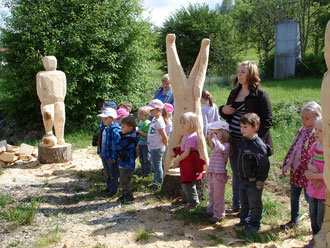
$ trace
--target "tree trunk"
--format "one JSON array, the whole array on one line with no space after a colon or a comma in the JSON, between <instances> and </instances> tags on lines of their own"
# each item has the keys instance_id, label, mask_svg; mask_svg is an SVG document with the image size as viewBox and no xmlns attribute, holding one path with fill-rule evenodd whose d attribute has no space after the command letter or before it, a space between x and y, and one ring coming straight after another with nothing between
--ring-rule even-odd
<instances>
[{"instance_id":1,"label":"tree trunk","mask_svg":"<svg viewBox=\"0 0 330 248\"><path fill-rule=\"evenodd\" d=\"M176 198L181 197L181 184L180 169L178 168L176 169L169 169L165 176L163 184L161 190L161 196L163 197L172 198ZM202 179L197 181L197 189L198 195L200 200L203 200L205 195L208 194L208 186L206 173L204 170Z\"/></svg>"},{"instance_id":2,"label":"tree trunk","mask_svg":"<svg viewBox=\"0 0 330 248\"><path fill-rule=\"evenodd\" d=\"M51 147L51 148L45 146L44 144L40 143L38 147L38 159L41 164L63 163L64 163L72 160L72 145L67 143L64 145Z\"/></svg>"}]
</instances>

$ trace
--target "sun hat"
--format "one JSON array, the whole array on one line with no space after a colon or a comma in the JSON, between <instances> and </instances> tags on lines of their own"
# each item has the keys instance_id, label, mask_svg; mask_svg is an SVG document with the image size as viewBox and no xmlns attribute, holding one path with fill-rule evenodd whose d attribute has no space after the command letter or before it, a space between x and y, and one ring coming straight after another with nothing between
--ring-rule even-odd
<instances>
[{"instance_id":1,"label":"sun hat","mask_svg":"<svg viewBox=\"0 0 330 248\"><path fill-rule=\"evenodd\" d=\"M125 108L119 108L117 111L117 118L119 118L123 116L128 116L129 114Z\"/></svg>"},{"instance_id":2,"label":"sun hat","mask_svg":"<svg viewBox=\"0 0 330 248\"><path fill-rule=\"evenodd\" d=\"M115 109L111 108L106 108L101 112L103 113L96 115L99 117L105 118L106 117L111 117L115 119L117 118L117 114Z\"/></svg>"},{"instance_id":3,"label":"sun hat","mask_svg":"<svg viewBox=\"0 0 330 248\"><path fill-rule=\"evenodd\" d=\"M102 111L107 108L109 108L109 107L114 109L116 110L118 109L117 104L113 101L106 101L102 107L101 109Z\"/></svg>"},{"instance_id":4,"label":"sun hat","mask_svg":"<svg viewBox=\"0 0 330 248\"><path fill-rule=\"evenodd\" d=\"M162 109L164 108L164 106L163 102L158 99L154 99L148 103L148 107L151 109L157 109L155 108Z\"/></svg>"},{"instance_id":5,"label":"sun hat","mask_svg":"<svg viewBox=\"0 0 330 248\"><path fill-rule=\"evenodd\" d=\"M231 131L229 129L229 124L227 122L219 120L219 121L212 122L209 127L210 131L212 129L222 129L227 131Z\"/></svg>"},{"instance_id":6,"label":"sun hat","mask_svg":"<svg viewBox=\"0 0 330 248\"><path fill-rule=\"evenodd\" d=\"M165 103L164 105L164 109L169 112L173 113L174 107L173 109L173 105L169 103Z\"/></svg>"}]
</instances>

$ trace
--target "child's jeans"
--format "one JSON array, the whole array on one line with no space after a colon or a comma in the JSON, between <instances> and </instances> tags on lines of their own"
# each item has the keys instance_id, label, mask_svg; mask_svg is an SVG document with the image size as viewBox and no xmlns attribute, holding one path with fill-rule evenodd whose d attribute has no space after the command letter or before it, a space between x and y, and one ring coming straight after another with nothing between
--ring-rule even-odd
<instances>
[{"instance_id":1,"label":"child's jeans","mask_svg":"<svg viewBox=\"0 0 330 248\"><path fill-rule=\"evenodd\" d=\"M139 147L139 160L141 164L141 169L143 174L146 175L150 174L152 171L151 163L150 158L150 153L148 147L148 145L138 145Z\"/></svg>"},{"instance_id":2,"label":"child's jeans","mask_svg":"<svg viewBox=\"0 0 330 248\"><path fill-rule=\"evenodd\" d=\"M207 208L207 212L210 214L213 214L213 217L220 220L225 216L225 202L224 197L225 189L225 185L227 182L228 176L224 173L208 173L207 175L208 179L209 193L209 204Z\"/></svg>"},{"instance_id":3,"label":"child's jeans","mask_svg":"<svg viewBox=\"0 0 330 248\"><path fill-rule=\"evenodd\" d=\"M158 149L150 149L151 161L154 172L154 177L153 184L157 184L158 183L162 184L163 182L163 174L162 159L165 149L165 147Z\"/></svg>"},{"instance_id":4,"label":"child's jeans","mask_svg":"<svg viewBox=\"0 0 330 248\"><path fill-rule=\"evenodd\" d=\"M314 235L316 235L321 229L323 223L324 213L325 208L324 201L323 199L311 198L310 199L309 206L309 210L311 222L311 226L313 234Z\"/></svg>"},{"instance_id":5,"label":"child's jeans","mask_svg":"<svg viewBox=\"0 0 330 248\"><path fill-rule=\"evenodd\" d=\"M304 195L307 202L309 203L310 199L310 198L306 192L306 189L305 189L298 187L295 186L291 184L291 195L290 199L291 205L291 222L293 222L297 224L299 223L299 219L300 201L300 195L302 190L304 190Z\"/></svg>"},{"instance_id":6,"label":"child's jeans","mask_svg":"<svg viewBox=\"0 0 330 248\"><path fill-rule=\"evenodd\" d=\"M104 170L106 174L106 181L107 187L109 192L116 192L119 186L119 172L118 163L111 163L105 158L101 157Z\"/></svg>"},{"instance_id":7,"label":"child's jeans","mask_svg":"<svg viewBox=\"0 0 330 248\"><path fill-rule=\"evenodd\" d=\"M121 167L119 168L120 176L120 186L122 191L122 195L130 197L133 196L131 182L131 180L133 176L134 171L130 170L126 168Z\"/></svg>"},{"instance_id":8,"label":"child's jeans","mask_svg":"<svg viewBox=\"0 0 330 248\"><path fill-rule=\"evenodd\" d=\"M183 202L185 202L189 203L190 206L194 207L198 205L199 203L199 199L196 186L196 181L192 181L194 182L186 183L188 184L184 183L181 184L182 194L182 198Z\"/></svg>"},{"instance_id":9,"label":"child's jeans","mask_svg":"<svg viewBox=\"0 0 330 248\"><path fill-rule=\"evenodd\" d=\"M263 189L258 190L256 186L256 181L249 181L244 179L240 179L239 182L239 193L241 206L240 215L240 219L241 223L246 223L246 219L248 218L250 211L250 216L249 225L254 226L252 227L260 228L263 208L262 197L262 195Z\"/></svg>"},{"instance_id":10,"label":"child's jeans","mask_svg":"<svg viewBox=\"0 0 330 248\"><path fill-rule=\"evenodd\" d=\"M242 141L233 139L231 144L232 148L232 150L231 148L232 153L229 159L230 159L230 163L232 171L232 188L233 194L232 198L233 204L232 202L232 207L237 208L241 207L240 206L239 186L239 178L237 169L238 167L239 148Z\"/></svg>"}]
</instances>

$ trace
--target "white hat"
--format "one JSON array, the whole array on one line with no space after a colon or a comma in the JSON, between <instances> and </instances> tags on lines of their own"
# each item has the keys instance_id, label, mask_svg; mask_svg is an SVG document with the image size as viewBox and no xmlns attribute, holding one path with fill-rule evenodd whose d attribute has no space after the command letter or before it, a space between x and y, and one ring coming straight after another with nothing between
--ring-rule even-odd
<instances>
[{"instance_id":1,"label":"white hat","mask_svg":"<svg viewBox=\"0 0 330 248\"><path fill-rule=\"evenodd\" d=\"M163 109L164 107L164 105L162 101L158 99L154 99L148 103L149 110L150 109L154 109L158 108L159 109Z\"/></svg>"},{"instance_id":2,"label":"white hat","mask_svg":"<svg viewBox=\"0 0 330 248\"><path fill-rule=\"evenodd\" d=\"M219 120L221 121L216 121L211 123L209 127L210 131L212 129L222 129L227 131L231 131L229 129L229 124L227 122L223 121Z\"/></svg>"},{"instance_id":3,"label":"white hat","mask_svg":"<svg viewBox=\"0 0 330 248\"><path fill-rule=\"evenodd\" d=\"M111 108L107 108L105 109L104 109L102 113L97 115L99 117L105 118L106 117L111 117L115 119L117 118L117 113L115 109Z\"/></svg>"}]
</instances>

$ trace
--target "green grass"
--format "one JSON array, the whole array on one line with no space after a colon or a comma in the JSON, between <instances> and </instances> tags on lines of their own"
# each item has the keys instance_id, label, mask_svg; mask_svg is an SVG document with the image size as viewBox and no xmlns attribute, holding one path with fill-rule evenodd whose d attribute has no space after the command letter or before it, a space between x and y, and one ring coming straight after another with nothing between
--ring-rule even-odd
<instances>
[{"instance_id":1,"label":"green grass","mask_svg":"<svg viewBox=\"0 0 330 248\"><path fill-rule=\"evenodd\" d=\"M246 244L256 243L260 243L277 242L280 240L280 236L281 234L280 230L268 230L263 232L252 230L254 231L236 230L236 233L238 237L238 239L240 239L244 240Z\"/></svg>"},{"instance_id":2,"label":"green grass","mask_svg":"<svg viewBox=\"0 0 330 248\"><path fill-rule=\"evenodd\" d=\"M36 213L37 207L39 203L36 198L31 197L29 203L25 203L17 202L10 198L11 197L4 196L0 196L1 207L0 210L0 221L6 223L8 226L8 228L13 230L23 225L30 225L33 221Z\"/></svg>"},{"instance_id":3,"label":"green grass","mask_svg":"<svg viewBox=\"0 0 330 248\"><path fill-rule=\"evenodd\" d=\"M214 242L214 245L224 244L224 240L216 235L217 234L209 234L207 238L205 238Z\"/></svg>"},{"instance_id":4,"label":"green grass","mask_svg":"<svg viewBox=\"0 0 330 248\"><path fill-rule=\"evenodd\" d=\"M183 220L185 224L196 223L208 223L208 219L209 217L206 213L206 201L203 201L196 207L192 209L186 209L183 207L180 208L175 211L175 214L176 218L181 219Z\"/></svg>"},{"instance_id":5,"label":"green grass","mask_svg":"<svg viewBox=\"0 0 330 248\"><path fill-rule=\"evenodd\" d=\"M149 230L145 228L143 228L136 231L136 241L147 241L149 239L152 232Z\"/></svg>"},{"instance_id":6,"label":"green grass","mask_svg":"<svg viewBox=\"0 0 330 248\"><path fill-rule=\"evenodd\" d=\"M52 244L58 243L61 239L61 233L64 233L68 230L66 229L61 228L57 225L55 229L50 231L46 233L43 233L37 237L37 238L34 245L35 247L42 248L50 246Z\"/></svg>"}]
</instances>

